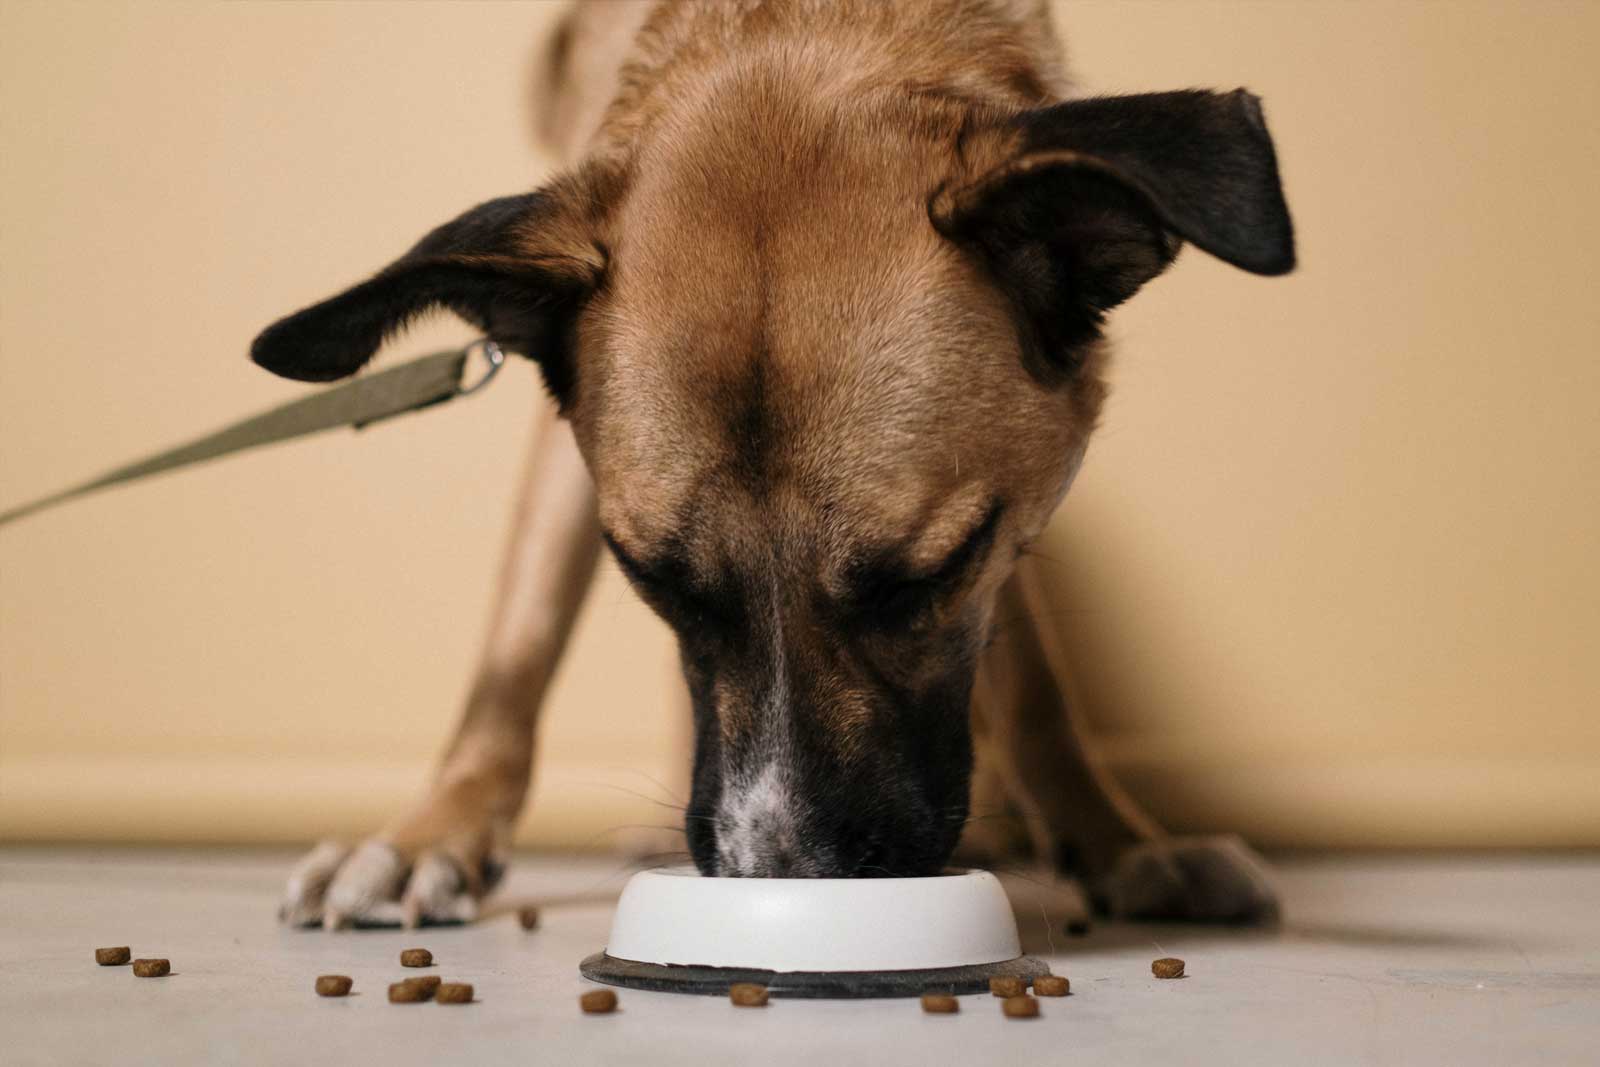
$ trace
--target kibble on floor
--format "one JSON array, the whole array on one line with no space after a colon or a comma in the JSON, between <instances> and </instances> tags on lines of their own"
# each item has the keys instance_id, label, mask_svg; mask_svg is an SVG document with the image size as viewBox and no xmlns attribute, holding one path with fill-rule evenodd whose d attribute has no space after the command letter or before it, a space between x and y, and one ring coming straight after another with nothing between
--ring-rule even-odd
<instances>
[{"instance_id":1,"label":"kibble on floor","mask_svg":"<svg viewBox=\"0 0 1600 1067\"><path fill-rule=\"evenodd\" d=\"M437 975L425 975L403 979L401 983L413 986L421 991L423 1001L432 998L442 983L442 978Z\"/></svg>"},{"instance_id":2,"label":"kibble on floor","mask_svg":"<svg viewBox=\"0 0 1600 1067\"><path fill-rule=\"evenodd\" d=\"M388 988L388 999L390 1003L421 1003L428 999L431 994L424 986L405 981L391 984Z\"/></svg>"},{"instance_id":3,"label":"kibble on floor","mask_svg":"<svg viewBox=\"0 0 1600 1067\"><path fill-rule=\"evenodd\" d=\"M353 985L352 977L340 975L324 975L318 977L315 982L315 991L319 996L328 997L343 997L349 994Z\"/></svg>"},{"instance_id":4,"label":"kibble on floor","mask_svg":"<svg viewBox=\"0 0 1600 1067\"><path fill-rule=\"evenodd\" d=\"M1002 1002L1002 1010L1005 1017L1010 1018L1029 1018L1036 1017L1039 1013L1038 1003L1035 998L1025 995L1006 997Z\"/></svg>"},{"instance_id":5,"label":"kibble on floor","mask_svg":"<svg viewBox=\"0 0 1600 1067\"><path fill-rule=\"evenodd\" d=\"M1034 993L1038 996L1061 997L1067 996L1070 991L1070 980L1064 976L1052 975L1043 975L1035 978L1033 982Z\"/></svg>"},{"instance_id":6,"label":"kibble on floor","mask_svg":"<svg viewBox=\"0 0 1600 1067\"><path fill-rule=\"evenodd\" d=\"M95 961L102 966L110 966L128 964L131 958L131 949L127 946L100 948L95 950Z\"/></svg>"},{"instance_id":7,"label":"kibble on floor","mask_svg":"<svg viewBox=\"0 0 1600 1067\"><path fill-rule=\"evenodd\" d=\"M1152 962L1151 966L1152 972L1157 979L1170 979L1179 978L1184 976L1185 965L1183 960L1175 958L1162 958Z\"/></svg>"},{"instance_id":8,"label":"kibble on floor","mask_svg":"<svg viewBox=\"0 0 1600 1067\"><path fill-rule=\"evenodd\" d=\"M997 997L1014 997L1023 995L1027 988L1027 982L1024 978L1013 976L992 977L989 982L991 994Z\"/></svg>"},{"instance_id":9,"label":"kibble on floor","mask_svg":"<svg viewBox=\"0 0 1600 1067\"><path fill-rule=\"evenodd\" d=\"M748 1007L766 1006L768 1002L768 991L766 986L754 983L735 983L730 985L729 992L730 1000L734 1005Z\"/></svg>"},{"instance_id":10,"label":"kibble on floor","mask_svg":"<svg viewBox=\"0 0 1600 1067\"><path fill-rule=\"evenodd\" d=\"M153 977L163 977L170 974L170 962L166 959L155 959L137 959L132 962L132 968L135 976L144 978Z\"/></svg>"},{"instance_id":11,"label":"kibble on floor","mask_svg":"<svg viewBox=\"0 0 1600 1067\"><path fill-rule=\"evenodd\" d=\"M579 997L580 1009L585 1013L592 1014L601 1014L613 1012L617 1006L618 1000L616 993L609 989L588 990Z\"/></svg>"},{"instance_id":12,"label":"kibble on floor","mask_svg":"<svg viewBox=\"0 0 1600 1067\"><path fill-rule=\"evenodd\" d=\"M536 929L539 924L539 908L531 906L520 908L518 914L518 920L522 930L529 931Z\"/></svg>"},{"instance_id":13,"label":"kibble on floor","mask_svg":"<svg viewBox=\"0 0 1600 1067\"><path fill-rule=\"evenodd\" d=\"M1318 929L1367 931L1372 938L1262 937L1244 929L1096 928L1088 940L1069 941L1055 929L1055 950L1037 956L1072 981L1068 998L1039 997L1036 1019L1007 1019L982 978L953 1015L924 1015L919 994L953 992L930 981L903 1000L791 1002L772 987L767 1009L735 1009L722 995L651 994L582 980L575 964L605 944L614 915L593 887L615 893L617 862L607 857L521 856L503 891L519 904L567 899L576 903L546 912L536 933L519 929L515 904L490 922L452 929L335 934L282 930L270 918L295 855L237 850L129 851L68 847L46 853L17 846L0 855L0 1065L153 1062L178 1067L210 1048L239 1050L233 1058L314 1067L373 1061L373 1067L487 1067L521 1058L521 1067L692 1066L760 1059L754 1067L804 1067L809 1044L817 1067L888 1067L899 1060L1001 1067L1186 1067L1196 1048L1228 1049L1237 1067L1298 1067L1388 1059L1398 1067L1450 1060L1453 1067L1596 1062L1600 1013L1588 1007L1600 969L1600 857L1284 856L1281 860L1288 910ZM434 975L485 986L470 1006L389 1004L389 983ZM170 978L134 978L128 965L100 967L92 950L122 945L141 957L170 953ZM1172 951L1202 952L1196 972L1171 981L1154 978L1150 963ZM357 984L346 998L319 998L310 986L323 973L353 976ZM579 993L613 989L619 1002L610 1014L580 1014ZM401 948L435 945L436 969L400 968ZM1403 937L1420 924L1417 900L1427 900L1426 937ZM1512 888L1540 907L1506 909ZM518 1055L532 1041L543 1055Z\"/></svg>"},{"instance_id":14,"label":"kibble on floor","mask_svg":"<svg viewBox=\"0 0 1600 1067\"><path fill-rule=\"evenodd\" d=\"M400 954L400 964L407 967L425 967L433 965L433 956L429 950L418 948L404 949Z\"/></svg>"},{"instance_id":15,"label":"kibble on floor","mask_svg":"<svg viewBox=\"0 0 1600 1067\"><path fill-rule=\"evenodd\" d=\"M922 1009L925 1013L936 1014L953 1014L959 1012L959 1000L954 996L942 994L924 994L921 998Z\"/></svg>"},{"instance_id":16,"label":"kibble on floor","mask_svg":"<svg viewBox=\"0 0 1600 1067\"><path fill-rule=\"evenodd\" d=\"M467 983L440 983L435 992L435 1001L442 1004L457 1004L470 1003L474 997L474 989L472 985Z\"/></svg>"}]
</instances>

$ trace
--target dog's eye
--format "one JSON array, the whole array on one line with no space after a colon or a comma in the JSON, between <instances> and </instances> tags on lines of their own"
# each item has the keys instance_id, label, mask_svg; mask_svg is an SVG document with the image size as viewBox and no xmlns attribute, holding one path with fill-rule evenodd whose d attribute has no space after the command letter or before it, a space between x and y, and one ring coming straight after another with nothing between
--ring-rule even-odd
<instances>
[{"instance_id":1,"label":"dog's eye","mask_svg":"<svg viewBox=\"0 0 1600 1067\"><path fill-rule=\"evenodd\" d=\"M989 509L984 518L940 564L928 573L909 575L891 565L882 564L857 573L855 602L862 616L880 625L898 628L914 628L929 621L935 608L952 592L963 585L984 558L995 537L1001 509L998 501Z\"/></svg>"},{"instance_id":2,"label":"dog's eye","mask_svg":"<svg viewBox=\"0 0 1600 1067\"><path fill-rule=\"evenodd\" d=\"M733 624L737 609L730 598L695 589L675 589L666 594L677 602L677 614L683 617L686 622L694 626L713 629L725 629Z\"/></svg>"},{"instance_id":3,"label":"dog's eye","mask_svg":"<svg viewBox=\"0 0 1600 1067\"><path fill-rule=\"evenodd\" d=\"M928 619L947 587L947 583L923 578L907 578L879 575L861 587L855 599L856 614L863 622L887 629L915 628Z\"/></svg>"},{"instance_id":4,"label":"dog's eye","mask_svg":"<svg viewBox=\"0 0 1600 1067\"><path fill-rule=\"evenodd\" d=\"M882 622L899 626L913 625L925 618L936 605L944 587L942 583L926 580L898 581L876 595L873 612Z\"/></svg>"},{"instance_id":5,"label":"dog's eye","mask_svg":"<svg viewBox=\"0 0 1600 1067\"><path fill-rule=\"evenodd\" d=\"M603 537L629 581L650 606L670 622L704 628L715 628L729 626L738 611L734 598L699 585L685 566L669 558L647 566L628 553L608 532Z\"/></svg>"}]
</instances>

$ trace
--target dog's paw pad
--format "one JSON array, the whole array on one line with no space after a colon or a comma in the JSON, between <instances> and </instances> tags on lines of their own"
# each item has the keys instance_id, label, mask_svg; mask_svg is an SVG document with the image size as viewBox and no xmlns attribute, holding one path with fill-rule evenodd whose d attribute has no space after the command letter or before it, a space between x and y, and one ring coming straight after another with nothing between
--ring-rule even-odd
<instances>
[{"instance_id":1,"label":"dog's paw pad","mask_svg":"<svg viewBox=\"0 0 1600 1067\"><path fill-rule=\"evenodd\" d=\"M1207 922L1272 923L1279 919L1278 895L1264 861L1236 835L1222 835L1211 837L1178 837L1137 845L1122 853L1097 894L1114 917L1134 919L1163 919Z\"/></svg>"}]
</instances>

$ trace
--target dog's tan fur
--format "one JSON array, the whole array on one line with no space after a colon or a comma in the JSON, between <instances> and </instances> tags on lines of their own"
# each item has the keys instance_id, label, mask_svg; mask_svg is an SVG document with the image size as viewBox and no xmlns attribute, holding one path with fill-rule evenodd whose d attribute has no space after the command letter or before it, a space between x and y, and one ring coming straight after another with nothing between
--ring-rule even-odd
<instances>
[{"instance_id":1,"label":"dog's tan fur","mask_svg":"<svg viewBox=\"0 0 1600 1067\"><path fill-rule=\"evenodd\" d=\"M529 785L536 714L600 552L602 526L628 555L647 560L686 523L721 533L686 545L691 567L710 573L734 558L781 552L828 588L861 556L902 543L910 560L932 567L965 537L997 496L1010 502L995 548L963 599L1006 621L980 666L972 710L977 748L974 813L1015 815L1021 839L990 817L972 821L964 849L994 859L1022 844L1045 862L1072 851L1112 908L1132 912L1221 876L1256 902L1229 901L1230 915L1265 911L1271 894L1232 848L1170 842L1092 760L1071 698L1067 665L1044 620L1040 580L1022 549L1042 530L1074 475L1103 400L1104 346L1090 344L1065 383L1029 369L1008 303L972 259L956 254L927 218L1007 158L1006 137L972 125L973 112L1041 106L1066 92L1046 4L1024 0L738 2L587 4L574 9L551 48L543 133L577 170L520 254L598 273L592 249L610 249L609 276L582 318L583 368L560 422L545 412L504 566L496 618L466 713L431 792L361 855L328 850L297 872L289 907L297 918L325 908L328 926L361 913L376 895L399 894L406 920L447 916L488 889ZM825 677L835 698L818 704L844 765L860 745L862 708L841 673ZM748 703L727 699L717 724L730 738L749 728ZM828 675L827 655L797 636L790 649ZM694 273L680 269L684 247L696 249Z\"/></svg>"}]
</instances>

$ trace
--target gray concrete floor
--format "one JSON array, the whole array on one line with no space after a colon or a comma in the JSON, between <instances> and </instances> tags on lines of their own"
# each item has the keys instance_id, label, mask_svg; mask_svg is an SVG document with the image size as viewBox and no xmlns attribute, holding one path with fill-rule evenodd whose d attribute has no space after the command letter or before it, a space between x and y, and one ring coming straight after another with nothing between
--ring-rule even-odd
<instances>
[{"instance_id":1,"label":"gray concrete floor","mask_svg":"<svg viewBox=\"0 0 1600 1067\"><path fill-rule=\"evenodd\" d=\"M527 934L503 911L467 928L330 934L280 929L273 912L289 853L0 848L0 1063L275 1063L828 1064L961 1063L1495 1064L1600 1063L1600 856L1462 858L1308 857L1279 859L1288 919L1277 933L1100 924L1087 938L1045 937L1044 921L1023 916L1026 939L1074 982L1072 998L1043 1002L1039 1019L1007 1022L989 996L965 997L958 1017L924 1017L915 1001L835 1002L775 1001L765 1010L737 1009L720 999L625 991L616 1015L584 1018L576 1009L579 959L604 945L611 901L628 873L616 860L521 857L501 898L544 905L544 926ZM479 1001L463 1008L388 1005L385 986L403 975L396 954L412 944L433 949L440 974L474 983ZM94 947L119 944L172 960L172 977L151 981L93 963ZM319 973L351 974L357 994L345 1000L319 1000L310 988ZM1148 962L1159 954L1185 957L1190 977L1156 982Z\"/></svg>"}]
</instances>

